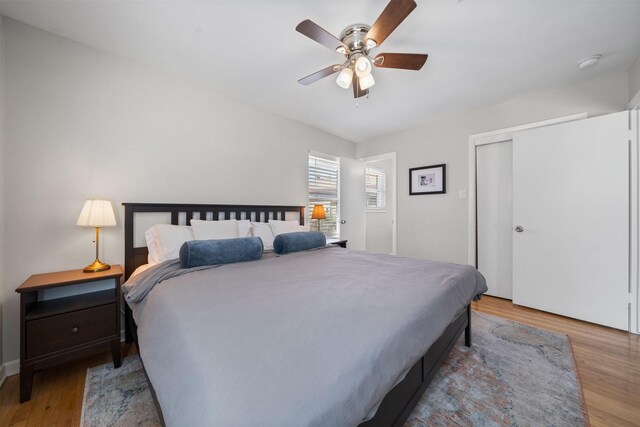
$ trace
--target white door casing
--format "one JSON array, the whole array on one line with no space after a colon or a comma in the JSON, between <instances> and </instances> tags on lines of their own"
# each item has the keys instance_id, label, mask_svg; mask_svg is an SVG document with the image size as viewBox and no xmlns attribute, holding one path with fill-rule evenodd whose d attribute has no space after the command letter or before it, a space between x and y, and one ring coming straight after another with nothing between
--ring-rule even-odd
<instances>
[{"instance_id":1,"label":"white door casing","mask_svg":"<svg viewBox=\"0 0 640 427\"><path fill-rule=\"evenodd\" d=\"M640 175L638 170L639 158L640 153L638 149L638 145L640 140L640 99L638 103L630 113L631 145L631 176L631 189L630 193L631 207L630 211L631 217L630 262L630 288L631 292L630 315L630 332L640 335L640 291L638 282L640 263L640 253L638 245L640 236L639 218L640 212L638 203L639 201Z\"/></svg>"},{"instance_id":2,"label":"white door casing","mask_svg":"<svg viewBox=\"0 0 640 427\"><path fill-rule=\"evenodd\" d=\"M523 226L523 232L513 232L513 303L625 330L629 329L629 314L630 184L630 136L628 111L589 119L521 132L514 135L513 146L513 226Z\"/></svg>"}]
</instances>

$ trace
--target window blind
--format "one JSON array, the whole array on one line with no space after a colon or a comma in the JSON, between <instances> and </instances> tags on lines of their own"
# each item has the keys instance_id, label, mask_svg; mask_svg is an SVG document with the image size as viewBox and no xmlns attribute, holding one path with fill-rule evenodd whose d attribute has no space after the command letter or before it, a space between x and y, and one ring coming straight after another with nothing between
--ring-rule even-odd
<instances>
[{"instance_id":1,"label":"window blind","mask_svg":"<svg viewBox=\"0 0 640 427\"><path fill-rule=\"evenodd\" d=\"M339 234L338 229L339 207L339 198L338 194L339 182L339 162L316 156L310 154L308 166L308 189L309 197L308 201L307 218L311 230L315 230L317 226L317 220L311 220L311 215L314 204L321 204L325 207L326 216L326 220L320 220L320 229L328 238L337 238Z\"/></svg>"},{"instance_id":2,"label":"window blind","mask_svg":"<svg viewBox=\"0 0 640 427\"><path fill-rule=\"evenodd\" d=\"M386 172L382 169L371 167L367 167L365 176L366 192L366 208L371 210L380 209L386 209Z\"/></svg>"}]
</instances>

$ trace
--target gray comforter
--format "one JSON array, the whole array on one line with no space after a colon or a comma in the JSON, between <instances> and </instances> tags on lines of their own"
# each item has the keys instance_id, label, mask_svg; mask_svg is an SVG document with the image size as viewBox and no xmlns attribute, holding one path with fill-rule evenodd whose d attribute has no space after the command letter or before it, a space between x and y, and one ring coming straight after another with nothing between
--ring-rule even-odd
<instances>
[{"instance_id":1,"label":"gray comforter","mask_svg":"<svg viewBox=\"0 0 640 427\"><path fill-rule=\"evenodd\" d=\"M167 426L353 426L373 415L382 398L405 374L473 298L487 290L484 279L473 267L439 262L365 253L331 247L214 268L195 270L187 274L174 263L169 262L153 267L128 281L124 287L137 324L140 354L155 389Z\"/></svg>"}]
</instances>

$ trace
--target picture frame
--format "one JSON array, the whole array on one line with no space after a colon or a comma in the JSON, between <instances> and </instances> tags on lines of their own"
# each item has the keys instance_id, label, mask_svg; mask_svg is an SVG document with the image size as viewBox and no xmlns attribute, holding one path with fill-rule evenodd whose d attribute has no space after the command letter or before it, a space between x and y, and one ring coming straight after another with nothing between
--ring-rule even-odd
<instances>
[{"instance_id":1,"label":"picture frame","mask_svg":"<svg viewBox=\"0 0 640 427\"><path fill-rule=\"evenodd\" d=\"M442 194L446 194L446 164L439 164L435 165L411 168L409 170L409 195L419 195Z\"/></svg>"}]
</instances>

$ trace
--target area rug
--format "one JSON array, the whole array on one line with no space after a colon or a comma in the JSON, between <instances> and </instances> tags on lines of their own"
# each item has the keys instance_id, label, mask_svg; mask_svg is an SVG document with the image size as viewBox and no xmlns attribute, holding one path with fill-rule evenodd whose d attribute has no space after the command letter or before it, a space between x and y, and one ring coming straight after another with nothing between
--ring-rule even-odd
<instances>
[{"instance_id":1,"label":"area rug","mask_svg":"<svg viewBox=\"0 0 640 427\"><path fill-rule=\"evenodd\" d=\"M433 426L579 426L589 425L570 343L567 336L558 334L484 314L473 312L473 348L466 348L461 337L406 423L404 427ZM159 421L138 356L125 357L121 368L115 370L110 363L87 370L81 426L159 426Z\"/></svg>"},{"instance_id":2,"label":"area rug","mask_svg":"<svg viewBox=\"0 0 640 427\"><path fill-rule=\"evenodd\" d=\"M404 426L432 426L588 426L589 422L570 342L567 336L555 333L481 313L473 312L472 323L473 339L471 348L464 347L462 338L454 348Z\"/></svg>"}]
</instances>

